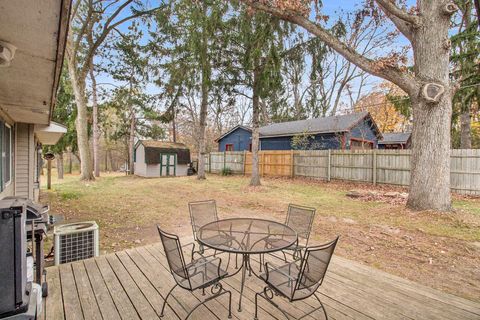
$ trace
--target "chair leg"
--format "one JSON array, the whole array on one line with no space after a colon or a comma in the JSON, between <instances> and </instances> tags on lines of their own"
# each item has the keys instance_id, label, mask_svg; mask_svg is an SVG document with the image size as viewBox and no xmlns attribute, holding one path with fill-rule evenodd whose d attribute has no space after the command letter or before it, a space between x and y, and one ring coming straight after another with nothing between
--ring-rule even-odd
<instances>
[{"instance_id":1,"label":"chair leg","mask_svg":"<svg viewBox=\"0 0 480 320\"><path fill-rule=\"evenodd\" d=\"M190 316L199 306L203 305L207 302L211 300L215 299L223 295L224 294L228 294L229 298L229 313L228 317L229 319L232 318L231 307L231 291L223 289L223 287L221 287L219 292L216 293L195 305L187 315L184 320L187 320Z\"/></svg>"},{"instance_id":2,"label":"chair leg","mask_svg":"<svg viewBox=\"0 0 480 320\"><path fill-rule=\"evenodd\" d=\"M164 313L164 309L168 298L173 291L177 286L177 284L175 284L170 290L164 300L161 311L160 317L163 317Z\"/></svg>"},{"instance_id":3,"label":"chair leg","mask_svg":"<svg viewBox=\"0 0 480 320\"><path fill-rule=\"evenodd\" d=\"M274 302L272 301L273 297L264 296L265 295L261 294L265 292L265 288L264 291L256 293L255 298L255 313L254 320L258 320L258 297L260 297L264 299L264 300L268 302L276 308L284 315L287 320L291 320L290 319L289 315Z\"/></svg>"},{"instance_id":4,"label":"chair leg","mask_svg":"<svg viewBox=\"0 0 480 320\"><path fill-rule=\"evenodd\" d=\"M325 316L325 319L328 320L328 316L326 312L326 310L323 304L320 299L317 295L318 294L314 293L315 298L317 299L320 304Z\"/></svg>"}]
</instances>

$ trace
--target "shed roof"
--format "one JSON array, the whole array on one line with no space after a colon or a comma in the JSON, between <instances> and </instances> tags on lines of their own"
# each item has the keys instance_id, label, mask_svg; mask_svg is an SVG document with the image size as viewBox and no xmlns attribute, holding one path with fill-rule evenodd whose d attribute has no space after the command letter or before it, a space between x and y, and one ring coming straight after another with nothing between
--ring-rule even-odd
<instances>
[{"instance_id":1,"label":"shed roof","mask_svg":"<svg viewBox=\"0 0 480 320\"><path fill-rule=\"evenodd\" d=\"M383 138L381 141L378 141L378 144L386 144L403 143L407 143L410 138L411 134L411 132L407 132L405 133L384 133L382 134Z\"/></svg>"},{"instance_id":2,"label":"shed roof","mask_svg":"<svg viewBox=\"0 0 480 320\"><path fill-rule=\"evenodd\" d=\"M344 132L349 130L359 122L368 116L370 116L368 112L360 112L344 115L310 119L285 122L268 125L260 128L260 137L287 136L298 134L303 132L314 133L329 133Z\"/></svg>"},{"instance_id":3,"label":"shed roof","mask_svg":"<svg viewBox=\"0 0 480 320\"><path fill-rule=\"evenodd\" d=\"M144 147L151 148L172 149L188 149L188 148L185 144L181 143L177 143L165 141L149 140L139 140L139 144L140 143L144 145Z\"/></svg>"}]
</instances>

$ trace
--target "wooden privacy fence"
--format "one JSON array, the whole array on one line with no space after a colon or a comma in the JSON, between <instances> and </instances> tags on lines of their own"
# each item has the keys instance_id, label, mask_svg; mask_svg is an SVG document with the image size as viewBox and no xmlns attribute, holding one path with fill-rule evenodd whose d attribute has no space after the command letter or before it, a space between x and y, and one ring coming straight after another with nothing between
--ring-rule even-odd
<instances>
[{"instance_id":1,"label":"wooden privacy fence","mask_svg":"<svg viewBox=\"0 0 480 320\"><path fill-rule=\"evenodd\" d=\"M259 167L261 176L302 177L321 179L329 181L333 179L397 185L408 186L410 178L410 150L331 150L297 151L259 151ZM453 149L451 155L451 190L463 194L480 195L480 149L469 149L463 150ZM230 168L234 174L250 174L252 169L252 154L248 152L213 152L206 156L206 167L209 172L218 173L224 168Z\"/></svg>"}]
</instances>

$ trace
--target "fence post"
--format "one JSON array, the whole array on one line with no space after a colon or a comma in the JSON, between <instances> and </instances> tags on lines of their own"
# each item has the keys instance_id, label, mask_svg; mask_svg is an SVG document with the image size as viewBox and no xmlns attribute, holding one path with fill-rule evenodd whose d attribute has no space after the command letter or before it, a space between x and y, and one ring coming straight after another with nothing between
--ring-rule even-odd
<instances>
[{"instance_id":1,"label":"fence post","mask_svg":"<svg viewBox=\"0 0 480 320\"><path fill-rule=\"evenodd\" d=\"M290 156L291 162L290 171L291 169L291 177L293 180L294 176L294 151L292 148Z\"/></svg>"},{"instance_id":2,"label":"fence post","mask_svg":"<svg viewBox=\"0 0 480 320\"><path fill-rule=\"evenodd\" d=\"M376 185L377 179L377 156L376 149L374 149L373 152L373 181L373 185Z\"/></svg>"},{"instance_id":3,"label":"fence post","mask_svg":"<svg viewBox=\"0 0 480 320\"><path fill-rule=\"evenodd\" d=\"M328 149L328 153L327 168L327 181L330 182L331 180L331 149Z\"/></svg>"},{"instance_id":4,"label":"fence post","mask_svg":"<svg viewBox=\"0 0 480 320\"><path fill-rule=\"evenodd\" d=\"M261 161L262 165L261 176L264 177L265 173L265 155L262 151L261 156ZM260 150L259 153L261 152Z\"/></svg>"},{"instance_id":5,"label":"fence post","mask_svg":"<svg viewBox=\"0 0 480 320\"><path fill-rule=\"evenodd\" d=\"M211 151L208 155L208 170L209 168L208 172L211 173Z\"/></svg>"},{"instance_id":6,"label":"fence post","mask_svg":"<svg viewBox=\"0 0 480 320\"><path fill-rule=\"evenodd\" d=\"M227 169L226 168L226 151L224 151L223 156L223 170Z\"/></svg>"},{"instance_id":7,"label":"fence post","mask_svg":"<svg viewBox=\"0 0 480 320\"><path fill-rule=\"evenodd\" d=\"M247 152L248 151L244 150L243 161L243 175L247 174L246 173L246 156Z\"/></svg>"}]
</instances>

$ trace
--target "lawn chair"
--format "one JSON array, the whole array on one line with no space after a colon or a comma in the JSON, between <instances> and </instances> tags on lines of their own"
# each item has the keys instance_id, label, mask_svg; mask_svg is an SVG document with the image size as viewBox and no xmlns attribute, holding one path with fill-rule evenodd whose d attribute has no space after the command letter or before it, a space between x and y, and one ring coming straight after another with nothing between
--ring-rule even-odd
<instances>
[{"instance_id":1,"label":"lawn chair","mask_svg":"<svg viewBox=\"0 0 480 320\"><path fill-rule=\"evenodd\" d=\"M228 294L229 300L229 314L228 318L231 318L231 292L223 288L220 282L228 273L221 268L221 258L213 258L209 259L202 256L196 261L193 256L195 244L191 243L184 246L181 246L178 236L164 231L158 226L157 226L163 246L166 258L167 259L170 271L176 283L168 293L164 300L161 311L161 318L164 314L164 310L167 300L175 288L178 286L191 292L201 288L204 292L204 289L211 286L211 291L212 295L196 305L187 315L185 318L186 319L201 305L224 294ZM186 264L183 253L183 247L192 246L191 252L192 252L191 262Z\"/></svg>"},{"instance_id":2,"label":"lawn chair","mask_svg":"<svg viewBox=\"0 0 480 320\"><path fill-rule=\"evenodd\" d=\"M216 204L216 200L206 200L202 201L189 202L189 209L194 240L198 242L197 234L200 228L206 224L214 221L218 221L218 216ZM225 244L227 247L235 238L224 232L218 232L218 234L214 236L216 239L210 239L209 243L210 242L215 242L219 244ZM199 243L200 248L199 252L203 254L205 249L203 245ZM229 254L227 265L227 270L230 262L230 252ZM216 251L214 251L214 256L216 255Z\"/></svg>"},{"instance_id":3,"label":"lawn chair","mask_svg":"<svg viewBox=\"0 0 480 320\"><path fill-rule=\"evenodd\" d=\"M337 243L339 238L338 236L333 242L322 245L306 248L299 266L296 261L273 268L269 267L269 262L265 263L265 273L259 276L268 284L262 291L257 293L255 297L255 319L258 320L258 297L261 297L280 310L287 319L293 317L287 312L281 309L273 300L274 296L277 295L284 297L291 303L314 296L321 305L317 308L297 319L301 319L322 308L326 320L328 317L325 308L316 293L317 289L321 286Z\"/></svg>"},{"instance_id":4,"label":"lawn chair","mask_svg":"<svg viewBox=\"0 0 480 320\"><path fill-rule=\"evenodd\" d=\"M285 252L290 252L294 260L298 260L301 259L301 250L307 247L311 231L316 210L315 208L291 204L289 204L285 224L297 232L298 239L297 243L293 244L282 251L285 263L287 259ZM270 237L265 239L265 243L266 247L274 247L273 243L286 242L284 239L276 237ZM262 271L262 266L264 262L264 255L260 255L260 271ZM278 257L272 254L271 255Z\"/></svg>"}]
</instances>

